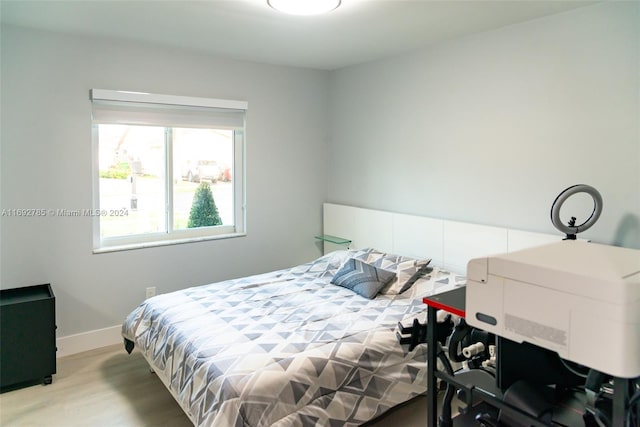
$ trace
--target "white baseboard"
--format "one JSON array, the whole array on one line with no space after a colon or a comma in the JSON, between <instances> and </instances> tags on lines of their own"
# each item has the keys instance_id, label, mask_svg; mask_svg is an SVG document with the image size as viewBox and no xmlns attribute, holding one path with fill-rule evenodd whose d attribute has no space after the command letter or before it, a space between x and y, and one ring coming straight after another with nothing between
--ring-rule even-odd
<instances>
[{"instance_id":1,"label":"white baseboard","mask_svg":"<svg viewBox=\"0 0 640 427\"><path fill-rule=\"evenodd\" d=\"M121 333L122 325L118 325L110 327L62 337L56 339L57 352L56 357L58 358L95 349L112 345L122 343L123 339Z\"/></svg>"}]
</instances>

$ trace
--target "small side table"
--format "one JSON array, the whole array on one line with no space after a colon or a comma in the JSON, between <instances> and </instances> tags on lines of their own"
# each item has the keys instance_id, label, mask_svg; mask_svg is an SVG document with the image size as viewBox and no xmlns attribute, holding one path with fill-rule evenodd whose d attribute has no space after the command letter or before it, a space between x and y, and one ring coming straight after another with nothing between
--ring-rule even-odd
<instances>
[{"instance_id":1,"label":"small side table","mask_svg":"<svg viewBox=\"0 0 640 427\"><path fill-rule=\"evenodd\" d=\"M316 235L314 239L320 240L324 242L328 242L335 245L342 246L349 250L349 246L352 242L352 240L344 238L326 234L322 234L320 235ZM326 254L328 252L326 248L322 251Z\"/></svg>"}]
</instances>

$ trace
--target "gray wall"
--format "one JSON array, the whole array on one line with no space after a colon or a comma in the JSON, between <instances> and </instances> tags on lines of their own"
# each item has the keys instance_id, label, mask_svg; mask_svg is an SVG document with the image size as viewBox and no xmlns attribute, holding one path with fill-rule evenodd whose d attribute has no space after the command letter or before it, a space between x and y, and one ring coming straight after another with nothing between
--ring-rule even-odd
<instances>
[{"instance_id":1,"label":"gray wall","mask_svg":"<svg viewBox=\"0 0 640 427\"><path fill-rule=\"evenodd\" d=\"M436 45L398 57L339 70L331 75L328 201L338 203L544 232L556 233L549 219L552 202L563 189L576 183L590 184L601 192L605 208L599 221L581 236L605 243L640 248L640 111L639 106L640 18L638 2L609 2ZM582 201L574 206L579 219L587 219L591 205ZM572 213L570 200L561 211L567 219Z\"/></svg>"},{"instance_id":2,"label":"gray wall","mask_svg":"<svg viewBox=\"0 0 640 427\"><path fill-rule=\"evenodd\" d=\"M598 187L606 203L601 220L584 236L602 242L640 248L639 4L617 2L602 4L437 45L391 59L329 72L248 63L146 45L70 36L4 27L1 36L1 208L91 208L91 149L89 88L100 88L247 100L249 104L247 139L248 237L131 251L92 255L91 218L1 218L1 288L52 282L57 296L59 337L118 324L143 299L146 286L157 286L159 292L285 267L317 257L321 253L312 235L321 230L321 203L325 201L553 233L549 218L550 205L561 189L579 182Z\"/></svg>"},{"instance_id":3,"label":"gray wall","mask_svg":"<svg viewBox=\"0 0 640 427\"><path fill-rule=\"evenodd\" d=\"M1 287L6 288L51 282L57 297L58 337L119 324L127 314L144 299L146 286L157 286L160 293L199 284L281 268L314 259L322 252L312 237L321 230L321 207L326 198L326 151L328 72L246 63L187 52L109 40L75 37L8 27L2 28L1 170L2 208L32 208L77 209L92 207L90 106L89 89L94 88L144 91L155 93L247 100L247 237L114 253L92 254L92 218L2 218L2 258Z\"/></svg>"}]
</instances>

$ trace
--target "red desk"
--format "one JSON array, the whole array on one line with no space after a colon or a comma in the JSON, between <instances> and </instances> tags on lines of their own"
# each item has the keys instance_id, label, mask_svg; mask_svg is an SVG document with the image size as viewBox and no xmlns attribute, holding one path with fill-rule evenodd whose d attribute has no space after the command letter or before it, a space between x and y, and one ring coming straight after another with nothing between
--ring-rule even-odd
<instances>
[{"instance_id":1,"label":"red desk","mask_svg":"<svg viewBox=\"0 0 640 427\"><path fill-rule=\"evenodd\" d=\"M460 287L449 291L423 298L423 302L428 305L427 320L427 341L428 345L427 352L428 369L427 412L427 427L437 427L438 423L437 398L436 373L437 361L437 352L436 331L437 325L436 314L437 310L441 309L464 318L465 312L466 287Z\"/></svg>"},{"instance_id":2,"label":"red desk","mask_svg":"<svg viewBox=\"0 0 640 427\"><path fill-rule=\"evenodd\" d=\"M423 303L427 304L429 307L433 307L437 309L441 309L464 318L465 316L466 287L464 286L448 291L423 298Z\"/></svg>"}]
</instances>

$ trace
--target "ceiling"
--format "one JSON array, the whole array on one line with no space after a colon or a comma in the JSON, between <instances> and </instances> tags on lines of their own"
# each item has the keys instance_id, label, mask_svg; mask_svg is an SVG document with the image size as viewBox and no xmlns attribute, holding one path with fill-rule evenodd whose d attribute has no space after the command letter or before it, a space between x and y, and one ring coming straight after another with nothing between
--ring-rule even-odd
<instances>
[{"instance_id":1,"label":"ceiling","mask_svg":"<svg viewBox=\"0 0 640 427\"><path fill-rule=\"evenodd\" d=\"M199 51L248 61L330 70L392 56L446 40L493 29L589 5L596 2L587 0L500 0L496 1L474 0L342 0L342 6L326 15L316 17L284 15L268 7L266 0L172 0L140 0L136 1L108 0L81 1L77 0L0 0L0 23L74 34L111 37Z\"/></svg>"}]
</instances>

